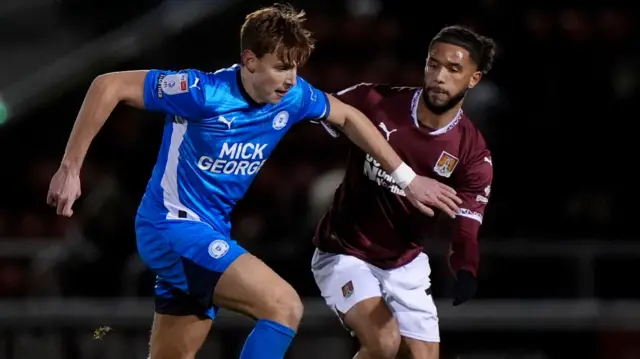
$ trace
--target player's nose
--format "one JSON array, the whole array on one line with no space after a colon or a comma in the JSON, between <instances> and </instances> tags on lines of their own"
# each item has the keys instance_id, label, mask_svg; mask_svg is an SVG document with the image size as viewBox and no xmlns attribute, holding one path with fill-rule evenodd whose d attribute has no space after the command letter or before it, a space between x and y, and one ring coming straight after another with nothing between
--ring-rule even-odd
<instances>
[{"instance_id":1,"label":"player's nose","mask_svg":"<svg viewBox=\"0 0 640 359\"><path fill-rule=\"evenodd\" d=\"M436 70L435 78L436 82L441 84L445 82L446 73L447 72L442 69L437 69L439 70Z\"/></svg>"},{"instance_id":2,"label":"player's nose","mask_svg":"<svg viewBox=\"0 0 640 359\"><path fill-rule=\"evenodd\" d=\"M293 78L287 79L285 81L285 86L287 89L295 86L296 84L296 79L294 76Z\"/></svg>"},{"instance_id":3,"label":"player's nose","mask_svg":"<svg viewBox=\"0 0 640 359\"><path fill-rule=\"evenodd\" d=\"M296 69L292 69L289 73L287 77L285 79L285 84L289 86L287 87L292 87L296 85L297 74L297 70Z\"/></svg>"}]
</instances>

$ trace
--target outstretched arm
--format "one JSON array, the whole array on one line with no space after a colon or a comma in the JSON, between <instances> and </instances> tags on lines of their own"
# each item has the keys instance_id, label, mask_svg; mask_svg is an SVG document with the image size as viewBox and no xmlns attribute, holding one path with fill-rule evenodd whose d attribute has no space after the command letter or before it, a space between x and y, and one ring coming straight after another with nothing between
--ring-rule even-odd
<instances>
[{"instance_id":1,"label":"outstretched arm","mask_svg":"<svg viewBox=\"0 0 640 359\"><path fill-rule=\"evenodd\" d=\"M434 215L433 210L424 205L435 206L446 212L449 216L454 217L459 210L455 202L460 203L460 199L456 197L453 189L434 180L417 175L397 154L378 130L364 114L357 109L342 102L334 97L328 95L331 109L326 121L338 128L359 147L378 161L384 170L388 172L399 187L403 189L413 204L427 215Z\"/></svg>"},{"instance_id":2,"label":"outstretched arm","mask_svg":"<svg viewBox=\"0 0 640 359\"><path fill-rule=\"evenodd\" d=\"M401 167L406 167L406 171L401 171L398 185L402 188L406 187L417 175L408 167L391 147L382 135L366 117L364 114L354 107L348 105L334 97L329 95L329 100L331 107L331 111L326 121L338 128L355 144L378 161L384 170L391 174Z\"/></svg>"}]
</instances>

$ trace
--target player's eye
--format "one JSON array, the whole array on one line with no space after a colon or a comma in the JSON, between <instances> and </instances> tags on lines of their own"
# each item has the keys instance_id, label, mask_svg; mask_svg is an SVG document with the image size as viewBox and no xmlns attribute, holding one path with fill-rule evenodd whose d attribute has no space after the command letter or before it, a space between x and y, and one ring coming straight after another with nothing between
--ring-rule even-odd
<instances>
[{"instance_id":1,"label":"player's eye","mask_svg":"<svg viewBox=\"0 0 640 359\"><path fill-rule=\"evenodd\" d=\"M278 71L288 71L294 68L294 66L289 64L279 64L281 65L276 65L275 68Z\"/></svg>"}]
</instances>

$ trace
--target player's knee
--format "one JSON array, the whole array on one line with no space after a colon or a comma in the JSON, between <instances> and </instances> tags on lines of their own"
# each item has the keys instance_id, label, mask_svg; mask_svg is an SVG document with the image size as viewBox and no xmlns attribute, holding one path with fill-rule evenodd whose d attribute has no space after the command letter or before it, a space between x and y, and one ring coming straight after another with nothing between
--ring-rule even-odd
<instances>
[{"instance_id":1,"label":"player's knee","mask_svg":"<svg viewBox=\"0 0 640 359\"><path fill-rule=\"evenodd\" d=\"M398 331L390 330L380 330L374 335L370 336L371 339L364 341L361 340L361 348L367 352L367 358L376 359L395 359L400 347L401 339L400 333Z\"/></svg>"},{"instance_id":2,"label":"player's knee","mask_svg":"<svg viewBox=\"0 0 640 359\"><path fill-rule=\"evenodd\" d=\"M292 329L297 330L299 324L302 318L304 310L303 304L298 294L290 285L287 284L282 286L279 290L273 292L273 299L265 301L266 306L264 315L266 319L274 320Z\"/></svg>"}]
</instances>

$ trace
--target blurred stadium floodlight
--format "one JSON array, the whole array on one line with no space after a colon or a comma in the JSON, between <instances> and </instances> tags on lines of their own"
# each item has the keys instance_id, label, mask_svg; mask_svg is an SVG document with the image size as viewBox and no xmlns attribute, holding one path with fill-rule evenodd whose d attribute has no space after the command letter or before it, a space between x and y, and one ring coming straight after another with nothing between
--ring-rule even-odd
<instances>
[{"instance_id":1,"label":"blurred stadium floodlight","mask_svg":"<svg viewBox=\"0 0 640 359\"><path fill-rule=\"evenodd\" d=\"M146 14L72 52L56 61L34 72L15 83L4 84L0 91L0 125L7 121L7 113L16 118L31 108L35 107L70 88L86 74L93 72L103 64L120 62L135 56L145 49L152 47L160 43L163 39L199 22L212 15L223 11L228 7L242 2L237 0L183 0L179 1L168 0Z\"/></svg>"},{"instance_id":2,"label":"blurred stadium floodlight","mask_svg":"<svg viewBox=\"0 0 640 359\"><path fill-rule=\"evenodd\" d=\"M8 111L6 106L0 97L0 125L2 125L7 121L8 117Z\"/></svg>"}]
</instances>

